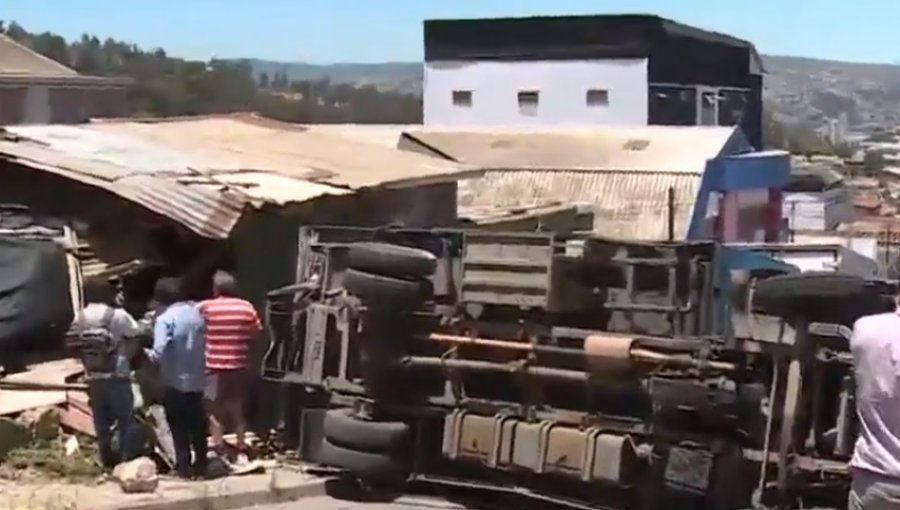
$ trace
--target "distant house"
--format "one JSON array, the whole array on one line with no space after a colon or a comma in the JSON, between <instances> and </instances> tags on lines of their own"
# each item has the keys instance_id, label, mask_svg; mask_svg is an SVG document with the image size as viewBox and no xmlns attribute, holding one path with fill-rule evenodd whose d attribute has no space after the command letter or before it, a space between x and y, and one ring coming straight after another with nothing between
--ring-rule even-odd
<instances>
[{"instance_id":1,"label":"distant house","mask_svg":"<svg viewBox=\"0 0 900 510\"><path fill-rule=\"evenodd\" d=\"M458 20L429 20L424 23L425 60L423 102L425 125L538 125L547 127L579 124L740 126L752 146L762 148L762 61L751 43L722 34L702 30L659 17L647 15L600 15Z\"/></svg>"},{"instance_id":2,"label":"distant house","mask_svg":"<svg viewBox=\"0 0 900 510\"><path fill-rule=\"evenodd\" d=\"M783 214L791 231L831 231L837 229L841 224L853 222L855 217L853 203L853 195L846 185L842 175L832 169L808 165L795 168L788 183L783 189L784 202Z\"/></svg>"},{"instance_id":3,"label":"distant house","mask_svg":"<svg viewBox=\"0 0 900 510\"><path fill-rule=\"evenodd\" d=\"M81 75L71 69L37 53L4 35L0 35L0 125L61 123L68 124L83 122L93 117L122 117L128 114L127 91L128 79L87 76Z\"/></svg>"}]
</instances>

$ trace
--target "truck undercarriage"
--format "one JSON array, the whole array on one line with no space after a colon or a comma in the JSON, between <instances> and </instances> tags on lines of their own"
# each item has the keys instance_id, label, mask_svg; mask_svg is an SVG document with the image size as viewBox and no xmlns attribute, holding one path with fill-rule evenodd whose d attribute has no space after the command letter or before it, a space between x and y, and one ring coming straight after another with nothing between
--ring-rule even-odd
<instances>
[{"instance_id":1,"label":"truck undercarriage","mask_svg":"<svg viewBox=\"0 0 900 510\"><path fill-rule=\"evenodd\" d=\"M789 274L791 267L712 243L629 243L537 233L436 230L309 229L302 231L296 285L270 292L267 312L270 344L263 368L265 377L296 385L301 454L305 459L342 469L372 484L416 479L510 490L582 507L743 509L755 506L842 506L846 501L848 459L855 434L852 375L847 339L853 319L889 306L889 286L839 274Z\"/></svg>"}]
</instances>

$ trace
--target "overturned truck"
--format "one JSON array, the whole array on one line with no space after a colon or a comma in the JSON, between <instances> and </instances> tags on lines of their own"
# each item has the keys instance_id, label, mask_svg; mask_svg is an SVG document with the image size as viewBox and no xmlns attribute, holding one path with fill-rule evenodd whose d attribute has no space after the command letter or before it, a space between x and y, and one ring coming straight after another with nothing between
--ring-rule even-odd
<instances>
[{"instance_id":1,"label":"overturned truck","mask_svg":"<svg viewBox=\"0 0 900 510\"><path fill-rule=\"evenodd\" d=\"M399 229L305 228L301 234L296 284L270 293L267 309L270 346L264 361L264 377L291 385L301 453L305 459L340 469L370 484L415 480L512 492L579 507L743 509L761 505L787 508L844 505L848 486L847 463L856 433L851 360L848 347L849 327L857 317L890 308L891 285L836 273L803 273L760 252L710 243L630 243L538 233Z\"/></svg>"}]
</instances>

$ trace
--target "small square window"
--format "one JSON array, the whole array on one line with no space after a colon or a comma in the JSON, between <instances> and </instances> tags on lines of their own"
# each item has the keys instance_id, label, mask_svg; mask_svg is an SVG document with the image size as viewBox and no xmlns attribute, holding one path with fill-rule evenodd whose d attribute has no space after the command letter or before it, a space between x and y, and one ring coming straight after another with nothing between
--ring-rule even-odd
<instances>
[{"instance_id":1,"label":"small square window","mask_svg":"<svg viewBox=\"0 0 900 510\"><path fill-rule=\"evenodd\" d=\"M525 115L536 115L539 104L539 91L529 90L518 92L518 104L520 112Z\"/></svg>"},{"instance_id":2,"label":"small square window","mask_svg":"<svg viewBox=\"0 0 900 510\"><path fill-rule=\"evenodd\" d=\"M587 106L592 107L609 106L609 92L605 89L589 89L586 93L586 102Z\"/></svg>"},{"instance_id":3,"label":"small square window","mask_svg":"<svg viewBox=\"0 0 900 510\"><path fill-rule=\"evenodd\" d=\"M454 106L467 108L472 106L473 98L473 94L471 90L454 90L452 93L452 101Z\"/></svg>"}]
</instances>

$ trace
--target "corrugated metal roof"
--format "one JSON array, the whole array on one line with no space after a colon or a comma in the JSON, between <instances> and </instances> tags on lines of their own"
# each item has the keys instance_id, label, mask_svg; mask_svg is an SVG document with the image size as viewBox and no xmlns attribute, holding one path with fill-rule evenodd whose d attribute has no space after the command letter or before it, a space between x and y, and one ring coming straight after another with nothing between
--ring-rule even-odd
<instances>
[{"instance_id":1,"label":"corrugated metal roof","mask_svg":"<svg viewBox=\"0 0 900 510\"><path fill-rule=\"evenodd\" d=\"M480 172L466 165L338 136L327 135L306 130L299 126L255 119L226 116L191 119L176 119L151 122L107 122L92 124L87 129L139 138L171 149L194 152L203 156L208 163L204 170L211 172L266 171L290 177L354 189L382 186L400 187L432 182L452 181L469 174L474 175Z\"/></svg>"},{"instance_id":2,"label":"corrugated metal roof","mask_svg":"<svg viewBox=\"0 0 900 510\"><path fill-rule=\"evenodd\" d=\"M302 126L311 132L340 137L390 148L397 148L401 135L407 131L423 129L423 125L389 124L306 124Z\"/></svg>"},{"instance_id":3,"label":"corrugated metal roof","mask_svg":"<svg viewBox=\"0 0 900 510\"><path fill-rule=\"evenodd\" d=\"M114 166L129 175L136 173L158 175L166 174L181 175L194 175L208 163L205 159L192 151L178 151L136 137L92 130L80 125L27 125L7 127L6 131L34 141L54 151L69 157Z\"/></svg>"},{"instance_id":4,"label":"corrugated metal roof","mask_svg":"<svg viewBox=\"0 0 900 510\"><path fill-rule=\"evenodd\" d=\"M701 178L700 174L661 172L610 171L596 172L554 170L510 170L506 171L488 171L482 178L462 180L459 189L459 203L461 208L525 208L541 206L550 202L565 203L593 203L595 217L594 231L603 236L639 240L662 240L668 237L668 189L675 188L675 238L683 238L686 234Z\"/></svg>"},{"instance_id":5,"label":"corrugated metal roof","mask_svg":"<svg viewBox=\"0 0 900 510\"><path fill-rule=\"evenodd\" d=\"M76 158L30 142L0 141L0 157L28 167L52 173L89 185L102 188L181 224L202 236L212 238L226 238L240 217L246 202L245 197L231 193L224 193L181 184L168 178L142 174L129 175L127 168Z\"/></svg>"},{"instance_id":6,"label":"corrugated metal roof","mask_svg":"<svg viewBox=\"0 0 900 510\"><path fill-rule=\"evenodd\" d=\"M78 76L75 71L44 56L16 42L8 36L0 34L0 78L4 75L25 75L47 77L74 77Z\"/></svg>"},{"instance_id":7,"label":"corrugated metal roof","mask_svg":"<svg viewBox=\"0 0 900 510\"><path fill-rule=\"evenodd\" d=\"M737 128L725 127L645 126L635 127L608 126L598 127L519 129L486 128L482 130L450 131L425 129L404 133L405 137L458 161L489 169L543 169L550 168L570 170L622 170L646 172L669 172L698 173L703 171L707 161L721 154L732 139L742 136Z\"/></svg>"},{"instance_id":8,"label":"corrugated metal roof","mask_svg":"<svg viewBox=\"0 0 900 510\"><path fill-rule=\"evenodd\" d=\"M281 205L306 201L327 194L346 194L355 189L380 185L400 186L456 179L460 176L480 174L461 164L333 136L303 132L302 128L270 122L250 122L232 117L154 122L109 122L76 126L13 126L5 129L12 136L0 140L0 155L30 167L47 171L90 185L101 187L180 223L201 235L214 238L225 238L238 220L246 204L259 205L269 203Z\"/></svg>"},{"instance_id":9,"label":"corrugated metal roof","mask_svg":"<svg viewBox=\"0 0 900 510\"><path fill-rule=\"evenodd\" d=\"M278 205L284 205L290 203L301 203L325 195L337 195L353 193L345 188L339 188L322 184L290 178L282 175L264 172L241 172L239 173L224 173L215 175L214 179L207 179L187 177L176 179L182 183L190 183L196 186L201 186L212 191L227 188L238 190L249 198L252 203L257 206L266 203L274 203Z\"/></svg>"}]
</instances>

